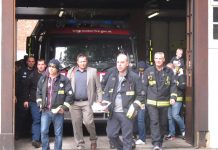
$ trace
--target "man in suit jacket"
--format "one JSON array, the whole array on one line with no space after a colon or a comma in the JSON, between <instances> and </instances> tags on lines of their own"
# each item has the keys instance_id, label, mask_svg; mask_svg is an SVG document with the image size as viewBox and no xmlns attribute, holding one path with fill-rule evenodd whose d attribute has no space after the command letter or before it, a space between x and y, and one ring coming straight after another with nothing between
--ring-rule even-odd
<instances>
[{"instance_id":1,"label":"man in suit jacket","mask_svg":"<svg viewBox=\"0 0 218 150\"><path fill-rule=\"evenodd\" d=\"M75 93L74 104L72 105L71 106L70 110L73 128L74 133L74 137L77 149L84 149L84 141L83 137L82 122L85 125L90 135L91 146L91 150L96 150L97 145L96 143L97 139L94 121L93 112L91 107L94 101L101 102L102 100L102 92L99 78L97 74L97 70L95 68L87 67L88 63L88 59L86 55L80 53L77 57L77 66L70 69L67 76L71 81L72 88L74 93Z\"/></svg>"}]
</instances>

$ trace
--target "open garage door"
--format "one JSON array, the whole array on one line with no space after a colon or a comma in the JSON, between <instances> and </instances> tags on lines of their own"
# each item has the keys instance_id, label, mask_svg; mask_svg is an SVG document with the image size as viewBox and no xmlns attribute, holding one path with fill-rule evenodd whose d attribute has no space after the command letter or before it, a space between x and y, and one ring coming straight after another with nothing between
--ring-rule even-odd
<instances>
[{"instance_id":1,"label":"open garage door","mask_svg":"<svg viewBox=\"0 0 218 150\"><path fill-rule=\"evenodd\" d=\"M175 53L175 48L182 45L186 52L187 81L186 104L186 120L187 140L189 143L193 143L193 137L194 132L193 125L194 120L193 111L193 74L192 61L193 55L192 22L192 9L191 0L187 0L187 3L181 0L174 1L162 0L164 1L156 0L146 0L137 2L129 0L125 1L125 0L107 2L105 1L100 2L100 4L98 0L91 1L81 0L79 4L78 1L70 0L62 0L63 5L58 1L53 1L51 2L47 0L35 1L28 1L16 0L16 19L52 19L57 18L59 20L57 12L63 7L67 11L69 11L71 16L75 17L76 12L83 14L79 17L85 17L87 16L92 17L98 14L97 18L109 18L113 15L113 19L119 20L119 19L124 17L126 18L130 17L130 28L134 30L136 34L137 41L138 52L140 59L144 59L145 55L149 57L149 52L147 48L154 48L153 44L156 39L159 43L155 50L160 50L164 49L167 54L169 60ZM179 26L181 25L183 29L188 28L184 32L185 38L182 37L180 41L172 45L170 43L171 38L168 33L167 35L162 41L156 38L149 28L155 27L150 23L145 25L144 18L146 18L152 13L157 10L160 11L158 16L153 20L164 20L169 23L162 24L167 28L165 29L171 30L179 24L170 23L168 19L176 20L180 20ZM10 55L10 60L5 60L9 58L7 57L4 58L5 62L10 61L9 65L13 67L13 53L11 50L9 54L5 52L5 56ZM8 91L14 88L5 83L9 78L5 76L3 80ZM5 93L4 97L13 97L9 94L14 92L12 91ZM162 30L156 30L158 35L158 36L162 36ZM146 44L147 40L149 40L153 37L151 44ZM3 118L2 122L6 120L6 124L10 124L12 123ZM7 74L12 74L12 70L8 70ZM186 18L186 4L187 6L187 16L191 16ZM7 10L13 10L8 5ZM4 49L13 49L13 46L9 47ZM12 30L9 35L14 36ZM163 41L164 48L160 45ZM11 127L4 124L5 127ZM100 12L94 10L98 10L101 9ZM4 66L8 66L8 64L4 64ZM6 102L6 98L4 98L4 102ZM11 113L14 111L12 107ZM119 13L119 16L114 15ZM9 13L10 16L14 14ZM174 30L181 30L179 28ZM14 78L12 78L8 80L10 81ZM7 25L11 25L8 22ZM11 42L12 45L15 42ZM146 39L147 35L149 37ZM183 7L185 4L185 8ZM7 104L13 105L9 103Z\"/></svg>"}]
</instances>

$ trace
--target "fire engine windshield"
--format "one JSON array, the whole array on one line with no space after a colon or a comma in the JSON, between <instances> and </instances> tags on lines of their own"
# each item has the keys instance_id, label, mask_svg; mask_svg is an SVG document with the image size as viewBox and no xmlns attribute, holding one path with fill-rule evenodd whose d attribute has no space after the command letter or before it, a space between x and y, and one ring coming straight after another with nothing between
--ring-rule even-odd
<instances>
[{"instance_id":1,"label":"fire engine windshield","mask_svg":"<svg viewBox=\"0 0 218 150\"><path fill-rule=\"evenodd\" d=\"M104 71L109 68L110 68L115 65L116 61L116 57L120 52L124 52L129 54L133 56L131 45L131 40L128 38L119 39L115 38L86 38L82 39L77 39L59 40L54 43L56 43L55 48L55 58L61 61L61 65L63 68L76 65L76 58L79 53L83 53L87 55L88 57L89 65L90 67L94 67L98 69L98 71Z\"/></svg>"}]
</instances>

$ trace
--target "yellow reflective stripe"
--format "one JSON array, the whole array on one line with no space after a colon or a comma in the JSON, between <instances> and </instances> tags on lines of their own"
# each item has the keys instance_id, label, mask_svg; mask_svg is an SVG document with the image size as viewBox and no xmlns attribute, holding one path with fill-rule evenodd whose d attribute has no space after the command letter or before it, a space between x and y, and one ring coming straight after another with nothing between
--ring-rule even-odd
<instances>
[{"instance_id":1,"label":"yellow reflective stripe","mask_svg":"<svg viewBox=\"0 0 218 150\"><path fill-rule=\"evenodd\" d=\"M70 104L68 102L64 102L64 105L69 108L70 108Z\"/></svg>"},{"instance_id":2,"label":"yellow reflective stripe","mask_svg":"<svg viewBox=\"0 0 218 150\"><path fill-rule=\"evenodd\" d=\"M159 101L147 99L147 104L154 105L155 106L159 106L157 107L162 106L169 106L170 104L169 100L161 101Z\"/></svg>"},{"instance_id":3,"label":"yellow reflective stripe","mask_svg":"<svg viewBox=\"0 0 218 150\"><path fill-rule=\"evenodd\" d=\"M183 97L177 97L177 101L183 101Z\"/></svg>"},{"instance_id":4,"label":"yellow reflective stripe","mask_svg":"<svg viewBox=\"0 0 218 150\"><path fill-rule=\"evenodd\" d=\"M157 104L155 100L153 100L147 99L147 104L153 105L157 106L155 105Z\"/></svg>"},{"instance_id":5,"label":"yellow reflective stripe","mask_svg":"<svg viewBox=\"0 0 218 150\"><path fill-rule=\"evenodd\" d=\"M171 96L176 96L177 98L177 94L175 93L171 93Z\"/></svg>"},{"instance_id":6,"label":"yellow reflective stripe","mask_svg":"<svg viewBox=\"0 0 218 150\"><path fill-rule=\"evenodd\" d=\"M169 106L170 104L170 102L168 101L158 101L157 104L157 106Z\"/></svg>"},{"instance_id":7,"label":"yellow reflective stripe","mask_svg":"<svg viewBox=\"0 0 218 150\"><path fill-rule=\"evenodd\" d=\"M109 93L112 93L113 91L113 89L111 89L110 88Z\"/></svg>"},{"instance_id":8,"label":"yellow reflective stripe","mask_svg":"<svg viewBox=\"0 0 218 150\"><path fill-rule=\"evenodd\" d=\"M156 84L156 81L152 80L150 82L149 80L149 85L153 85Z\"/></svg>"}]
</instances>

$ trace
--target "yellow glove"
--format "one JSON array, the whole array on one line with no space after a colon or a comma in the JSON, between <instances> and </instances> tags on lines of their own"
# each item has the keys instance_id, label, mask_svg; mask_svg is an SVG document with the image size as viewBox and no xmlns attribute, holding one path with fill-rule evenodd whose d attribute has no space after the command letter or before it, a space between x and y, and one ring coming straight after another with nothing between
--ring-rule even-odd
<instances>
[{"instance_id":1,"label":"yellow glove","mask_svg":"<svg viewBox=\"0 0 218 150\"><path fill-rule=\"evenodd\" d=\"M134 119L137 114L137 111L133 105L134 104L131 104L126 115L128 117L126 118L133 119Z\"/></svg>"}]
</instances>

